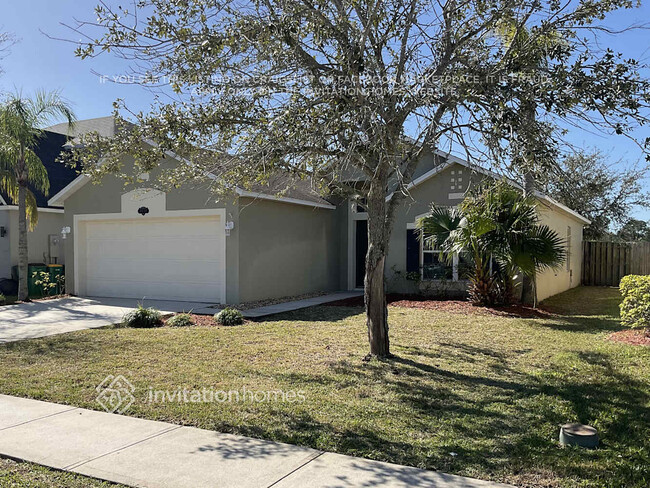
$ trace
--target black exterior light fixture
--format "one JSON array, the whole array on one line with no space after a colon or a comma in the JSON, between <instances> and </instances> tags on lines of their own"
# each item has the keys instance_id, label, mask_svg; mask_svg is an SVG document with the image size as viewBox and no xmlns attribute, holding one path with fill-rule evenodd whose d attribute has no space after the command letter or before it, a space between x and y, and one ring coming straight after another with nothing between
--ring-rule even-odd
<instances>
[{"instance_id":1,"label":"black exterior light fixture","mask_svg":"<svg viewBox=\"0 0 650 488\"><path fill-rule=\"evenodd\" d=\"M0 226L0 237L5 237L7 233L7 231L6 227L2 226Z\"/></svg>"},{"instance_id":2,"label":"black exterior light fixture","mask_svg":"<svg viewBox=\"0 0 650 488\"><path fill-rule=\"evenodd\" d=\"M148 207L143 206L139 208L138 208L137 212L141 215L144 216L149 213L149 209Z\"/></svg>"}]
</instances>

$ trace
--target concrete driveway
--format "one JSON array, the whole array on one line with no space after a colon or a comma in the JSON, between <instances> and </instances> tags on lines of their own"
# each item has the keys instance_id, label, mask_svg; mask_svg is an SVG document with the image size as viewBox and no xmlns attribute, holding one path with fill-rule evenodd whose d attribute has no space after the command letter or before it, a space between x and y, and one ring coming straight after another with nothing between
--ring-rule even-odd
<instances>
[{"instance_id":1,"label":"concrete driveway","mask_svg":"<svg viewBox=\"0 0 650 488\"><path fill-rule=\"evenodd\" d=\"M134 299L110 298L90 298L69 297L65 298L24 303L0 307L0 343L47 336L80 330L101 327L121 322L124 314L137 307L138 300ZM145 300L144 305L148 307L153 307L164 313L168 313L204 309L212 304L199 302L182 302L155 300Z\"/></svg>"}]
</instances>

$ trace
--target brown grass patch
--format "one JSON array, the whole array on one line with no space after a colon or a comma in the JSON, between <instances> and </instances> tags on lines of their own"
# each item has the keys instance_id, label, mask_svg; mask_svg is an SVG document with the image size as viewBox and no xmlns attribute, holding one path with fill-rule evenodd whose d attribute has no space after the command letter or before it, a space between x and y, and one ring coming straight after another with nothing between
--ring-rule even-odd
<instances>
[{"instance_id":1,"label":"brown grass patch","mask_svg":"<svg viewBox=\"0 0 650 488\"><path fill-rule=\"evenodd\" d=\"M631 345L650 346L650 338L647 334L644 329L631 329L627 330L624 330L612 333L608 337L609 340L616 342L623 343Z\"/></svg>"},{"instance_id":2,"label":"brown grass patch","mask_svg":"<svg viewBox=\"0 0 650 488\"><path fill-rule=\"evenodd\" d=\"M402 308L421 309L468 315L482 315L521 318L549 318L555 315L549 311L538 308L527 307L520 304L501 307L489 307L475 306L465 300L444 300L428 299L424 297L396 294L387 294L387 301L389 306ZM363 296L359 296L337 301L326 304L327 306L364 307Z\"/></svg>"}]
</instances>

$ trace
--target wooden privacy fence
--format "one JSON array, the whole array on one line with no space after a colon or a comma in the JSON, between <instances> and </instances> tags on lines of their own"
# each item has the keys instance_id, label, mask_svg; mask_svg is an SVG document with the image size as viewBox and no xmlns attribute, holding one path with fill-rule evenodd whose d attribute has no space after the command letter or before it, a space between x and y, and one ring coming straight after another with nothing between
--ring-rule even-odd
<instances>
[{"instance_id":1,"label":"wooden privacy fence","mask_svg":"<svg viewBox=\"0 0 650 488\"><path fill-rule=\"evenodd\" d=\"M650 275L650 242L638 242L626 243L591 241L583 241L583 250L582 284L596 286L618 286L622 277L631 274Z\"/></svg>"}]
</instances>

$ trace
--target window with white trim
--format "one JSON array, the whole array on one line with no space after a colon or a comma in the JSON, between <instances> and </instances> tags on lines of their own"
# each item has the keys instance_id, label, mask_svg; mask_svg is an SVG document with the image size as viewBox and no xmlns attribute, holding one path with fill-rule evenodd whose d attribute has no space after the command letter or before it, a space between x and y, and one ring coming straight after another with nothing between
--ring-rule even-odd
<instances>
[{"instance_id":1,"label":"window with white trim","mask_svg":"<svg viewBox=\"0 0 650 488\"><path fill-rule=\"evenodd\" d=\"M430 243L422 242L420 248L421 254L420 258L421 268L421 278L423 281L446 280L458 281L467 279L468 272L471 265L469 258L466 253L454 253L450 263L447 256L443 254L439 248L433 247Z\"/></svg>"},{"instance_id":2,"label":"window with white trim","mask_svg":"<svg viewBox=\"0 0 650 488\"><path fill-rule=\"evenodd\" d=\"M453 269L454 270L453 264L450 264L446 256L442 255L441 250L428 242L422 242L421 247L421 258L422 280L426 281L435 280L452 280L454 277Z\"/></svg>"}]
</instances>

